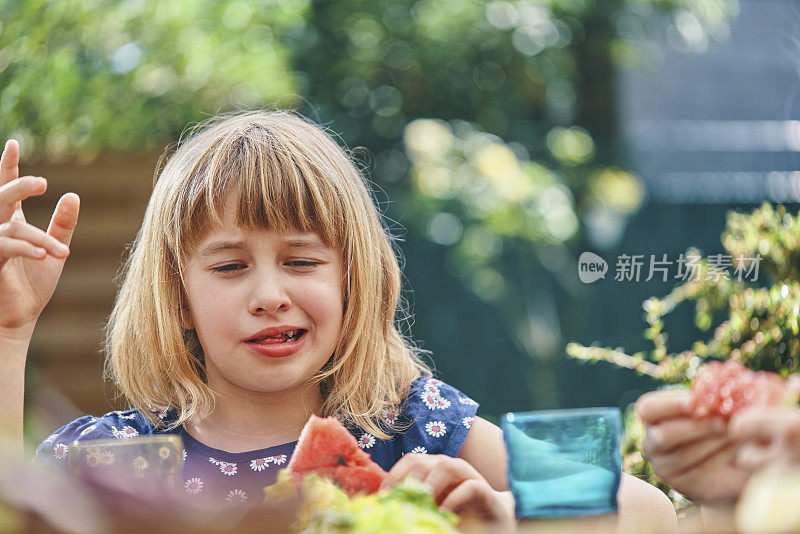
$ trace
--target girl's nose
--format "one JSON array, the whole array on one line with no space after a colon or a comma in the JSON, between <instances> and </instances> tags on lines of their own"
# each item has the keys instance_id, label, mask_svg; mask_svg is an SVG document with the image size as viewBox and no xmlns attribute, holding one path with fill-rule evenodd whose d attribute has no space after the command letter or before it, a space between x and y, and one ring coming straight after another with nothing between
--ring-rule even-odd
<instances>
[{"instance_id":1,"label":"girl's nose","mask_svg":"<svg viewBox=\"0 0 800 534\"><path fill-rule=\"evenodd\" d=\"M258 284L254 287L248 304L249 312L253 314L261 314L265 313L272 314L290 309L291 301L284 286L277 277L262 277Z\"/></svg>"}]
</instances>

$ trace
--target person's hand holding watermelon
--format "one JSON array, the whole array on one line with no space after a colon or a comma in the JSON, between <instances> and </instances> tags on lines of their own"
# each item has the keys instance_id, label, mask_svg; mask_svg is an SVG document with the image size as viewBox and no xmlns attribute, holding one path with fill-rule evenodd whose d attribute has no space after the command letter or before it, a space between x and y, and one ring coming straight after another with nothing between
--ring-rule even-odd
<instances>
[{"instance_id":1,"label":"person's hand holding watermelon","mask_svg":"<svg viewBox=\"0 0 800 534\"><path fill-rule=\"evenodd\" d=\"M643 444L643 454L651 463L657 475L688 498L695 501L732 501L737 497L750 472L734 464L736 449L727 436L727 420L720 416L708 416L697 418L692 409L692 398L689 391L673 391L646 392L637 402L636 411L645 423L645 438Z\"/></svg>"},{"instance_id":2,"label":"person's hand holding watermelon","mask_svg":"<svg viewBox=\"0 0 800 534\"><path fill-rule=\"evenodd\" d=\"M442 509L449 510L463 517L473 517L494 522L500 525L511 525L515 523L514 502L510 492L503 492L493 489L486 479L465 460L444 455L406 454L391 469L381 488L386 489L396 486L408 477L420 480L431 488L435 501Z\"/></svg>"},{"instance_id":3,"label":"person's hand holding watermelon","mask_svg":"<svg viewBox=\"0 0 800 534\"><path fill-rule=\"evenodd\" d=\"M790 440L785 440L785 447L763 442L767 436L777 437L782 431L777 428L765 429L777 418L788 421L786 414L798 410L786 407L796 402L797 383L794 379L786 381L773 373L751 371L733 360L723 363L713 362L704 367L693 382L691 391L663 391L647 393L640 398L636 408L646 427L643 451L658 475L689 499L702 502L733 501L738 497L753 469L770 459L789 454ZM797 422L800 437L800 413Z\"/></svg>"}]
</instances>

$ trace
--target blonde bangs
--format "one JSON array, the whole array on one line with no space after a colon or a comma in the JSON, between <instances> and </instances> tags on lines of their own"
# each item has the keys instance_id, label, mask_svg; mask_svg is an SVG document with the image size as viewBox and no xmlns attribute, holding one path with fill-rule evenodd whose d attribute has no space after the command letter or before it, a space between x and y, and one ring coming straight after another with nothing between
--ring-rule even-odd
<instances>
[{"instance_id":1,"label":"blonde bangs","mask_svg":"<svg viewBox=\"0 0 800 534\"><path fill-rule=\"evenodd\" d=\"M325 402L322 415L342 415L382 440L394 429L381 422L384 413L397 409L416 377L432 374L420 358L422 352L400 333L394 319L400 300L400 270L390 236L384 228L366 182L347 153L320 127L290 111L256 111L216 117L194 128L167 161L159 175L141 227L123 271L124 278L106 330L106 374L112 378L125 398L158 425L154 410L174 409L178 416L171 426L207 416L213 408L215 395L205 383L204 362L196 333L182 329L180 317L183 304L182 275L186 262L208 230L222 224L223 207L233 194L237 224L245 228L317 233L326 245L340 252L343 263L344 317L339 343L327 365L311 380L320 386Z\"/></svg>"}]
</instances>

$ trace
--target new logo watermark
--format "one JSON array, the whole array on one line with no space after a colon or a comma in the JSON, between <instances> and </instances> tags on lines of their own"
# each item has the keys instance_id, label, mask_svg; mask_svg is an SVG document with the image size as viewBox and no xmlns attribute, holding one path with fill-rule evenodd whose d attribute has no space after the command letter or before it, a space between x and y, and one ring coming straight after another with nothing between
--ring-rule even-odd
<instances>
[{"instance_id":1,"label":"new logo watermark","mask_svg":"<svg viewBox=\"0 0 800 534\"><path fill-rule=\"evenodd\" d=\"M671 279L685 282L689 281L712 280L716 282L729 279L757 281L759 273L760 254L756 254L752 257L713 254L704 258L700 254L692 253L680 254L674 259L670 259L667 254L656 255L630 254L623 253L616 258L614 282L649 282L654 279L665 282ZM583 252L578 259L578 275L581 282L588 284L605 278L608 271L608 264L603 258L591 252Z\"/></svg>"},{"instance_id":2,"label":"new logo watermark","mask_svg":"<svg viewBox=\"0 0 800 534\"><path fill-rule=\"evenodd\" d=\"M608 264L603 258L591 252L584 252L579 256L578 267L578 274L581 282L588 284L596 281L602 278L604 279L608 269Z\"/></svg>"}]
</instances>

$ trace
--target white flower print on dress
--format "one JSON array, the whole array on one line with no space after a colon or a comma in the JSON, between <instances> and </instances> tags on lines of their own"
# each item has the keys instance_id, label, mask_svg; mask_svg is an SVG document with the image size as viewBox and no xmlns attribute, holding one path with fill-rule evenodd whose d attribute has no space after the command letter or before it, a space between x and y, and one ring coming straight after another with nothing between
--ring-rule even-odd
<instances>
[{"instance_id":1,"label":"white flower print on dress","mask_svg":"<svg viewBox=\"0 0 800 534\"><path fill-rule=\"evenodd\" d=\"M439 396L427 392L423 392L420 396L427 408L434 411L437 407L438 402L440 398Z\"/></svg>"},{"instance_id":2,"label":"white flower print on dress","mask_svg":"<svg viewBox=\"0 0 800 534\"><path fill-rule=\"evenodd\" d=\"M53 450L55 458L59 459L63 459L67 457L69 447L62 443L54 445Z\"/></svg>"},{"instance_id":3,"label":"white flower print on dress","mask_svg":"<svg viewBox=\"0 0 800 534\"><path fill-rule=\"evenodd\" d=\"M358 440L359 447L363 449L368 449L375 445L375 437L368 433L364 433Z\"/></svg>"},{"instance_id":4,"label":"white flower print on dress","mask_svg":"<svg viewBox=\"0 0 800 534\"><path fill-rule=\"evenodd\" d=\"M92 424L80 432L79 436L83 436L96 429L97 427L97 425L96 424Z\"/></svg>"},{"instance_id":5,"label":"white flower print on dress","mask_svg":"<svg viewBox=\"0 0 800 534\"><path fill-rule=\"evenodd\" d=\"M243 504L247 503L247 496L245 491L240 489L232 489L227 495L225 500L227 504L235 505L238 504Z\"/></svg>"},{"instance_id":6,"label":"white flower print on dress","mask_svg":"<svg viewBox=\"0 0 800 534\"><path fill-rule=\"evenodd\" d=\"M435 396L439 396L440 395L440 391L438 387L430 381L427 381L423 387L423 391L427 393L429 393Z\"/></svg>"},{"instance_id":7,"label":"white flower print on dress","mask_svg":"<svg viewBox=\"0 0 800 534\"><path fill-rule=\"evenodd\" d=\"M124 414L124 412L120 411L114 411L113 414L116 414L119 418L124 419L134 419L136 416L136 412L133 412L129 414Z\"/></svg>"},{"instance_id":8,"label":"white flower print on dress","mask_svg":"<svg viewBox=\"0 0 800 534\"><path fill-rule=\"evenodd\" d=\"M210 463L214 464L215 465L220 465L221 462L212 457L209 457L208 459Z\"/></svg>"},{"instance_id":9,"label":"white flower print on dress","mask_svg":"<svg viewBox=\"0 0 800 534\"><path fill-rule=\"evenodd\" d=\"M467 397L459 397L458 399L460 404L471 405L478 405L478 403L471 399Z\"/></svg>"},{"instance_id":10,"label":"white flower print on dress","mask_svg":"<svg viewBox=\"0 0 800 534\"><path fill-rule=\"evenodd\" d=\"M282 454L273 457L273 461L276 465L280 465L286 462L287 460L287 456L288 455Z\"/></svg>"},{"instance_id":11,"label":"white flower print on dress","mask_svg":"<svg viewBox=\"0 0 800 534\"><path fill-rule=\"evenodd\" d=\"M55 433L47 437L44 441L45 444L50 444L54 443L56 439L58 436L59 435Z\"/></svg>"},{"instance_id":12,"label":"white flower print on dress","mask_svg":"<svg viewBox=\"0 0 800 534\"><path fill-rule=\"evenodd\" d=\"M444 384L443 383L441 380L431 378L426 381L426 384L432 384L436 386L440 386Z\"/></svg>"},{"instance_id":13,"label":"white flower print on dress","mask_svg":"<svg viewBox=\"0 0 800 534\"><path fill-rule=\"evenodd\" d=\"M200 493L203 489L204 483L202 479L198 477L194 477L187 480L186 481L184 486L187 494L192 495L196 495Z\"/></svg>"},{"instance_id":14,"label":"white flower print on dress","mask_svg":"<svg viewBox=\"0 0 800 534\"><path fill-rule=\"evenodd\" d=\"M387 410L382 413L381 417L383 421L389 425L392 425L397 422L400 414L399 410L396 408Z\"/></svg>"},{"instance_id":15,"label":"white flower print on dress","mask_svg":"<svg viewBox=\"0 0 800 534\"><path fill-rule=\"evenodd\" d=\"M425 424L425 428L427 433L434 437L440 437L446 434L447 428L443 422L439 421L431 421Z\"/></svg>"},{"instance_id":16,"label":"white flower print on dress","mask_svg":"<svg viewBox=\"0 0 800 534\"><path fill-rule=\"evenodd\" d=\"M446 409L450 407L451 406L451 402L443 397L439 397L436 402L436 408L439 409Z\"/></svg>"},{"instance_id":17,"label":"white flower print on dress","mask_svg":"<svg viewBox=\"0 0 800 534\"><path fill-rule=\"evenodd\" d=\"M162 459L166 459L169 458L170 454L170 449L166 446L159 448L158 453L158 454Z\"/></svg>"},{"instance_id":18,"label":"white flower print on dress","mask_svg":"<svg viewBox=\"0 0 800 534\"><path fill-rule=\"evenodd\" d=\"M125 426L120 430L113 426L112 427L112 433L116 438L121 439L129 439L135 437L139 435L138 431L134 428L130 426Z\"/></svg>"},{"instance_id":19,"label":"white flower print on dress","mask_svg":"<svg viewBox=\"0 0 800 534\"><path fill-rule=\"evenodd\" d=\"M274 457L267 457L265 458L260 458L252 460L250 464L250 468L254 471L263 471L267 467L270 462L274 461Z\"/></svg>"},{"instance_id":20,"label":"white flower print on dress","mask_svg":"<svg viewBox=\"0 0 800 534\"><path fill-rule=\"evenodd\" d=\"M217 464L220 468L220 471L224 474L228 476L232 476L236 474L238 469L236 463L230 463L221 461Z\"/></svg>"},{"instance_id":21,"label":"white flower print on dress","mask_svg":"<svg viewBox=\"0 0 800 534\"><path fill-rule=\"evenodd\" d=\"M187 453L185 449L182 449L182 459L185 463L187 457Z\"/></svg>"},{"instance_id":22,"label":"white flower print on dress","mask_svg":"<svg viewBox=\"0 0 800 534\"><path fill-rule=\"evenodd\" d=\"M474 420L474 417L464 417L462 420L462 424L463 424L465 428L470 429Z\"/></svg>"},{"instance_id":23,"label":"white flower print on dress","mask_svg":"<svg viewBox=\"0 0 800 534\"><path fill-rule=\"evenodd\" d=\"M427 449L423 446L416 446L410 451L411 453L422 454L426 454L428 453Z\"/></svg>"}]
</instances>

